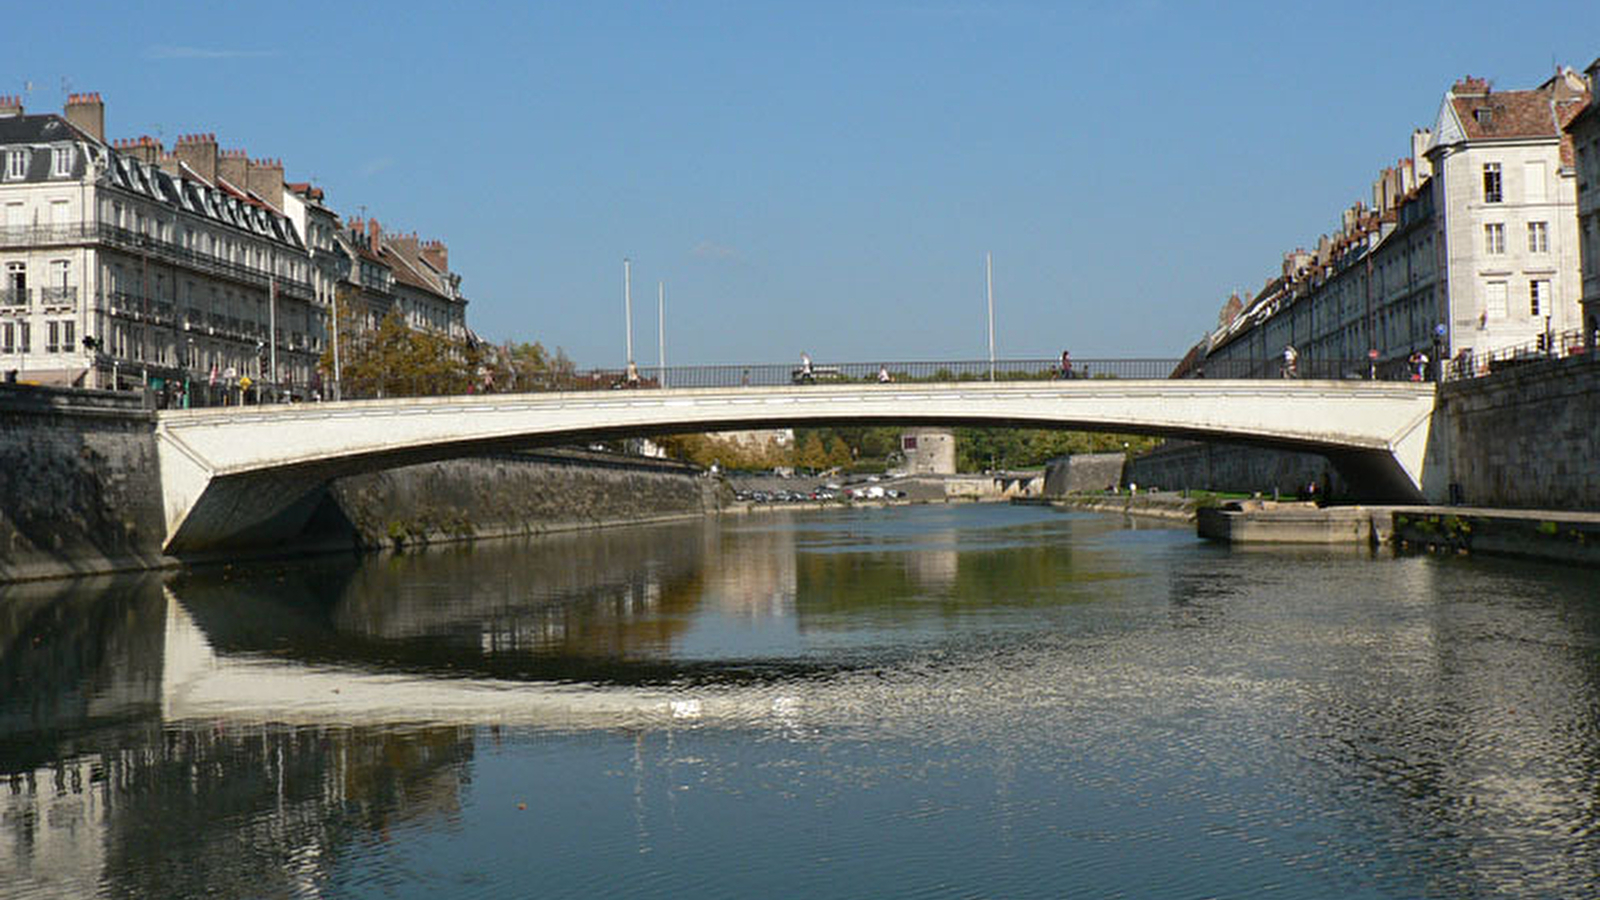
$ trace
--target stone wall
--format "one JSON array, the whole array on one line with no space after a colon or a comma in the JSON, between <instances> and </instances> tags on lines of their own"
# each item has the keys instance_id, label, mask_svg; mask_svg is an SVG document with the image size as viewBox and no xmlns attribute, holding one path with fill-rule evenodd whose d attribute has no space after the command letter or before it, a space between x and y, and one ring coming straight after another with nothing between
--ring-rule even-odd
<instances>
[{"instance_id":1,"label":"stone wall","mask_svg":"<svg viewBox=\"0 0 1600 900\"><path fill-rule=\"evenodd\" d=\"M180 562L161 553L165 532L152 412L143 409L138 394L72 390L23 385L0 385L0 583L172 566ZM719 483L679 464L576 451L551 451L457 460L380 472L341 480L333 484L305 534L291 546L260 547L262 553L380 547L656 521L715 513L726 501Z\"/></svg>"},{"instance_id":2,"label":"stone wall","mask_svg":"<svg viewBox=\"0 0 1600 900\"><path fill-rule=\"evenodd\" d=\"M329 494L338 511L351 524L358 547L377 548L484 537L530 534L667 520L715 513L727 500L720 482L699 476L692 467L644 460L619 460L599 454L549 452L470 458L412 466L343 479L333 485Z\"/></svg>"},{"instance_id":3,"label":"stone wall","mask_svg":"<svg viewBox=\"0 0 1600 900\"><path fill-rule=\"evenodd\" d=\"M1125 481L1146 488L1158 488L1170 490L1199 489L1234 492L1289 495L1299 496L1310 482L1316 482L1319 494L1336 497L1347 493L1347 487L1327 457L1318 454L1277 451L1242 445L1169 441L1151 452L1128 460Z\"/></svg>"},{"instance_id":4,"label":"stone wall","mask_svg":"<svg viewBox=\"0 0 1600 900\"><path fill-rule=\"evenodd\" d=\"M10 384L0 386L0 582L150 568L173 563L159 552L165 533L152 414L141 408L141 395L83 391Z\"/></svg>"},{"instance_id":5,"label":"stone wall","mask_svg":"<svg viewBox=\"0 0 1600 900\"><path fill-rule=\"evenodd\" d=\"M1474 506L1568 510L1600 510L1600 353L1557 360L1539 360L1504 369L1486 377L1442 385L1432 442L1442 442L1441 453L1447 459L1450 482L1458 486L1451 500Z\"/></svg>"},{"instance_id":6,"label":"stone wall","mask_svg":"<svg viewBox=\"0 0 1600 900\"><path fill-rule=\"evenodd\" d=\"M1127 459L1124 453L1092 453L1073 455L1052 460L1047 464L1043 496L1051 498L1065 497L1069 494L1111 490L1123 484L1124 467Z\"/></svg>"},{"instance_id":7,"label":"stone wall","mask_svg":"<svg viewBox=\"0 0 1600 900\"><path fill-rule=\"evenodd\" d=\"M1439 492L1439 499L1480 507L1600 511L1600 354L1554 360L1539 359L1503 368L1490 376L1442 384L1429 443L1427 480L1455 486ZM1326 456L1276 451L1247 446L1173 441L1129 462L1126 481L1169 489L1198 488L1229 491L1294 494L1314 479L1322 496L1343 497L1352 492Z\"/></svg>"}]
</instances>

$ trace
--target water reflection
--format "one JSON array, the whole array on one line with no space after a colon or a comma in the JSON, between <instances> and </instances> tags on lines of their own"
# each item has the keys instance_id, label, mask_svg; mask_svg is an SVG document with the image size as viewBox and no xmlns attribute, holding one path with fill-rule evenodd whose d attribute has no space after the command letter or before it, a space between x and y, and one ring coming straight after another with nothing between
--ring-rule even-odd
<instances>
[{"instance_id":1,"label":"water reflection","mask_svg":"<svg viewBox=\"0 0 1600 900\"><path fill-rule=\"evenodd\" d=\"M754 871L818 897L929 891L1023 895L1052 894L1066 870L1088 895L1573 896L1600 880L1600 617L1586 572L1520 564L1311 551L1235 553L1172 531L1125 530L1113 519L1009 509L934 508L821 516L782 515L547 538L380 559L345 559L10 589L0 594L0 893L19 896L418 894L471 878L490 896L521 896L530 882L555 895L747 894L759 888L736 873Z\"/></svg>"}]
</instances>

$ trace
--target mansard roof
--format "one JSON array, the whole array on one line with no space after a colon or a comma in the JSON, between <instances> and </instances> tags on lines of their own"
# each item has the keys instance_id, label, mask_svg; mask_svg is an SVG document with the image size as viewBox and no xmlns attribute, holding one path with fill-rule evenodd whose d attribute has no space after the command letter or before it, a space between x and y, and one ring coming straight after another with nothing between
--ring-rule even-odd
<instances>
[{"instance_id":1,"label":"mansard roof","mask_svg":"<svg viewBox=\"0 0 1600 900\"><path fill-rule=\"evenodd\" d=\"M69 143L76 147L85 143L94 144L92 140L61 117L53 114L0 117L0 145L12 148L42 148ZM33 152L29 157L26 170L20 182L41 182L59 180L64 177L82 179L88 168L88 156L83 152L75 152L71 171L69 176L56 176L53 172L53 155L48 152Z\"/></svg>"},{"instance_id":2,"label":"mansard roof","mask_svg":"<svg viewBox=\"0 0 1600 900\"><path fill-rule=\"evenodd\" d=\"M263 202L219 179L216 185L208 183L185 165L179 162L177 175L114 150L109 151L110 163L107 168L107 180L111 185L203 218L301 249L304 244L292 221Z\"/></svg>"},{"instance_id":3,"label":"mansard roof","mask_svg":"<svg viewBox=\"0 0 1600 900\"><path fill-rule=\"evenodd\" d=\"M40 144L64 141L94 141L61 116L52 114L23 115L0 117L0 144Z\"/></svg>"}]
</instances>

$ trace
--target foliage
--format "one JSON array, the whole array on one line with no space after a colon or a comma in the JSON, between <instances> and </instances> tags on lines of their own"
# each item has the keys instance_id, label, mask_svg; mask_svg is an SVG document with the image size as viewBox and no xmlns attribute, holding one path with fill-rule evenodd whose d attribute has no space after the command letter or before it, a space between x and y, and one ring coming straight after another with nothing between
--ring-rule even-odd
<instances>
[{"instance_id":1,"label":"foliage","mask_svg":"<svg viewBox=\"0 0 1600 900\"><path fill-rule=\"evenodd\" d=\"M474 349L440 334L410 328L397 308L382 319L375 330L363 330L348 304L342 308L339 335L342 395L346 398L407 396L432 396L467 393L476 382L477 354ZM322 364L326 378L332 375L332 350L324 353Z\"/></svg>"},{"instance_id":2,"label":"foliage","mask_svg":"<svg viewBox=\"0 0 1600 900\"><path fill-rule=\"evenodd\" d=\"M577 383L576 366L559 347L553 353L539 343L510 342L497 347L455 340L435 332L410 328L398 308L394 308L372 329L365 326L361 313L347 291L342 293L337 327L342 397L351 398L446 395L490 391L510 392L572 389ZM333 358L331 346L319 361L325 383L332 383Z\"/></svg>"},{"instance_id":3,"label":"foliage","mask_svg":"<svg viewBox=\"0 0 1600 900\"><path fill-rule=\"evenodd\" d=\"M1029 429L977 428L955 428L958 471L969 472L993 468L1036 468L1055 458L1072 454L1110 452L1142 453L1158 445L1162 439L1146 436Z\"/></svg>"}]
</instances>

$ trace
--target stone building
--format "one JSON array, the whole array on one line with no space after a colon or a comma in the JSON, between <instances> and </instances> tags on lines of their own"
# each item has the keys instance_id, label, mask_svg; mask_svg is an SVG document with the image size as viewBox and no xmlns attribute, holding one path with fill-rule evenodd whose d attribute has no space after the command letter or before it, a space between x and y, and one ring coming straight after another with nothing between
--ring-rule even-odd
<instances>
[{"instance_id":1,"label":"stone building","mask_svg":"<svg viewBox=\"0 0 1600 900\"><path fill-rule=\"evenodd\" d=\"M1447 92L1433 128L1413 131L1410 156L1383 170L1373 185L1371 207L1360 201L1343 212L1338 228L1311 249L1285 253L1280 273L1249 301L1235 297L1224 307L1217 326L1174 374L1220 377L1272 377L1280 373L1285 346L1296 348L1300 375L1320 377L1400 376L1413 353L1455 357L1465 367L1495 351L1539 341L1543 335L1577 328L1580 287L1573 147L1561 127L1578 115L1589 95L1588 81L1567 68L1534 90L1495 92L1483 79L1462 79Z\"/></svg>"},{"instance_id":2,"label":"stone building","mask_svg":"<svg viewBox=\"0 0 1600 900\"><path fill-rule=\"evenodd\" d=\"M1577 187L1577 211L1582 285L1581 304L1585 347L1594 348L1600 341L1600 102L1591 94L1589 104L1569 122L1566 129L1574 149L1574 165ZM1592 90L1600 86L1600 59L1596 59L1585 71Z\"/></svg>"},{"instance_id":3,"label":"stone building","mask_svg":"<svg viewBox=\"0 0 1600 900\"><path fill-rule=\"evenodd\" d=\"M154 388L166 402L221 403L270 397L308 399L322 394L321 356L331 342L339 299L347 295L358 307L357 326L372 327L394 307L412 327L429 329L463 342L468 338L459 275L450 272L444 243L383 235L377 226L346 230L317 187L286 183L281 160L252 158L242 150L222 148L212 133L182 135L170 149L154 138L106 141L104 101L93 93L70 95L63 114L26 114L18 98L0 97L0 369L18 380L93 388Z\"/></svg>"},{"instance_id":4,"label":"stone building","mask_svg":"<svg viewBox=\"0 0 1600 900\"><path fill-rule=\"evenodd\" d=\"M213 135L185 135L170 154L151 138L108 144L104 138L104 104L98 94L73 94L64 115L27 115L15 97L0 104L0 203L5 209L0 246L6 277L0 329L0 365L25 380L90 387L132 387L147 383L171 397L204 380L209 390L230 371L235 379L271 380L263 368L276 350L282 384L308 384L321 345L321 317L314 307L304 242L290 221L251 186L251 169L257 169L256 188L281 183L281 166L220 154ZM223 176L230 166L240 184Z\"/></svg>"}]
</instances>

